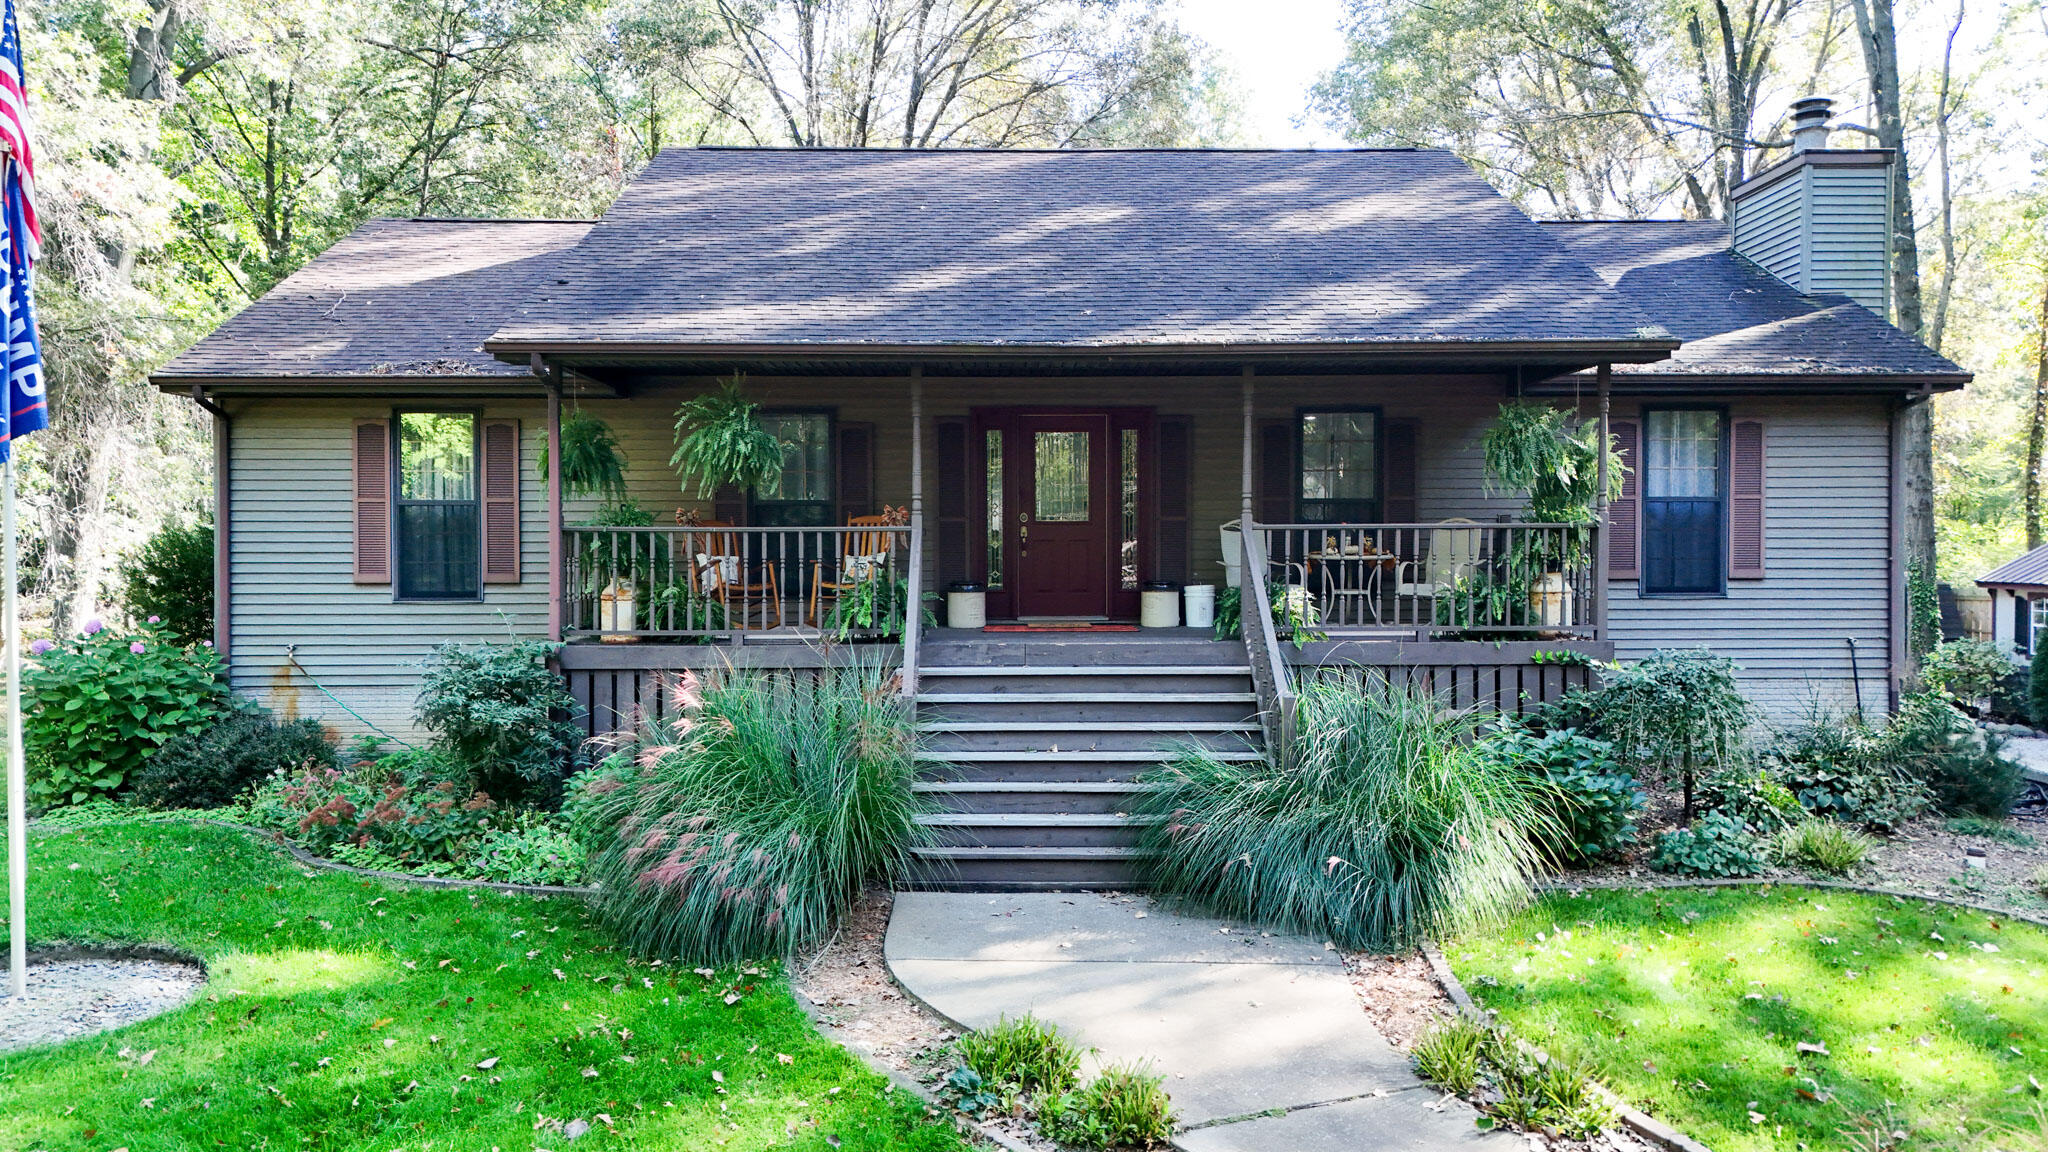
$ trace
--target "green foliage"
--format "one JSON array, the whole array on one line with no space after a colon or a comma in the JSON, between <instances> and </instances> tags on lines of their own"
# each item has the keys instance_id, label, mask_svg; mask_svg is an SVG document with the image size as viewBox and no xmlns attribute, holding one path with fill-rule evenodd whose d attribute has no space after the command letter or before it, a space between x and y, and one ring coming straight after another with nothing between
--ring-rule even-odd
<instances>
[{"instance_id":1,"label":"green foliage","mask_svg":"<svg viewBox=\"0 0 2048 1152\"><path fill-rule=\"evenodd\" d=\"M852 580L851 586L843 590L833 603L830 617L833 634L840 641L848 640L857 633L877 635L887 640L902 636L906 623L906 610L909 603L908 578L878 566L864 578ZM931 624L927 610L927 626Z\"/></svg>"},{"instance_id":2,"label":"green foliage","mask_svg":"<svg viewBox=\"0 0 2048 1152\"><path fill-rule=\"evenodd\" d=\"M53 807L119 792L157 749L181 733L205 729L227 704L220 660L209 646L182 647L161 623L146 623L132 632L118 632L93 619L80 637L64 643L40 641L32 647L33 662L24 665L25 744L30 767L29 792L36 807Z\"/></svg>"},{"instance_id":3,"label":"green foliage","mask_svg":"<svg viewBox=\"0 0 2048 1152\"><path fill-rule=\"evenodd\" d=\"M1529 838L1544 826L1541 790L1527 774L1478 753L1470 744L1468 720L1439 710L1427 695L1327 678L1304 683L1299 700L1298 736L1286 763L1225 761L1202 749L1186 749L1147 781L1157 786L1140 796L1139 810L1158 819L1143 831L1143 865L1158 890L1219 913L1335 941L1348 948L1398 949L1500 916L1524 902L1541 857Z\"/></svg>"},{"instance_id":4,"label":"green foliage","mask_svg":"<svg viewBox=\"0 0 2048 1152\"><path fill-rule=\"evenodd\" d=\"M1931 802L1927 787L1901 764L1901 746L1912 734L1896 720L1883 734L1871 730L1859 716L1838 714L1815 700L1800 723L1778 734L1760 758L1769 778L1790 791L1804 812L1881 831L1889 831L1926 812ZM1790 820L1766 818L1757 806L1735 806L1728 809L1763 831L1774 831ZM1953 715L1944 702L1937 706Z\"/></svg>"},{"instance_id":5,"label":"green foliage","mask_svg":"<svg viewBox=\"0 0 2048 1152\"><path fill-rule=\"evenodd\" d=\"M1658 650L1634 665L1618 665L1608 670L1589 703L1624 764L1653 766L1680 776L1685 801L1684 818L1691 818L1695 773L1731 764L1741 757L1754 710L1738 689L1733 662L1703 648L1690 650Z\"/></svg>"},{"instance_id":6,"label":"green foliage","mask_svg":"<svg viewBox=\"0 0 2048 1152\"><path fill-rule=\"evenodd\" d=\"M122 600L130 617L160 623L165 636L181 644L210 643L214 632L215 533L212 524L169 522L148 538L137 554L120 565Z\"/></svg>"},{"instance_id":7,"label":"green foliage","mask_svg":"<svg viewBox=\"0 0 2048 1152\"><path fill-rule=\"evenodd\" d=\"M446 643L436 649L436 659L423 678L416 709L419 724L434 735L437 747L491 797L505 802L551 806L559 802L563 778L571 771L581 732L569 718L575 706L560 677L547 666L554 645L537 642L467 646Z\"/></svg>"},{"instance_id":8,"label":"green foliage","mask_svg":"<svg viewBox=\"0 0 2048 1152\"><path fill-rule=\"evenodd\" d=\"M1772 841L1772 851L1778 860L1832 875L1847 875L1860 867L1877 845L1876 840L1834 821L1822 819L1808 819L1781 831Z\"/></svg>"},{"instance_id":9,"label":"green foliage","mask_svg":"<svg viewBox=\"0 0 2048 1152\"><path fill-rule=\"evenodd\" d=\"M1948 820L1945 826L1951 833L1987 839L2016 846L2031 847L2037 843L2035 837L2019 830L2004 820L1978 816L1964 816Z\"/></svg>"},{"instance_id":10,"label":"green foliage","mask_svg":"<svg viewBox=\"0 0 2048 1152\"><path fill-rule=\"evenodd\" d=\"M1242 611L1243 589L1239 587L1225 587L1217 591L1212 634L1216 640L1223 641L1238 639L1242 632Z\"/></svg>"},{"instance_id":11,"label":"green foliage","mask_svg":"<svg viewBox=\"0 0 2048 1152\"><path fill-rule=\"evenodd\" d=\"M1465 1016L1459 1015L1442 1020L1417 1040L1410 1051L1417 1071L1423 1079L1461 1096L1471 1093L1479 1083L1481 1055L1489 1036L1489 1029Z\"/></svg>"},{"instance_id":12,"label":"green foliage","mask_svg":"<svg viewBox=\"0 0 2048 1152\"><path fill-rule=\"evenodd\" d=\"M630 498L625 498L607 502L599 507L585 523L592 527L648 527L654 524L654 514Z\"/></svg>"},{"instance_id":13,"label":"green foliage","mask_svg":"<svg viewBox=\"0 0 2048 1152\"><path fill-rule=\"evenodd\" d=\"M277 772L296 773L303 769L337 767L337 754L320 723L308 717L279 724L266 710L244 703L224 713L208 727L184 731L171 739L144 763L133 780L136 802L156 809L202 809L227 806L256 784Z\"/></svg>"},{"instance_id":14,"label":"green foliage","mask_svg":"<svg viewBox=\"0 0 2048 1152\"><path fill-rule=\"evenodd\" d=\"M1050 1093L1058 1094L1070 1091L1078 1081L1082 1051L1053 1026L1028 1014L1017 1018L1000 1017L994 1025L963 1035L954 1047L961 1060L987 1084L1020 1094Z\"/></svg>"},{"instance_id":15,"label":"green foliage","mask_svg":"<svg viewBox=\"0 0 2048 1152\"><path fill-rule=\"evenodd\" d=\"M1599 420L1582 420L1568 408L1518 401L1502 404L1495 422L1484 435L1483 452L1489 486L1526 495L1523 518L1534 523L1593 524L1599 491ZM1626 468L1611 441L1608 447L1608 499L1620 496Z\"/></svg>"},{"instance_id":16,"label":"green foliage","mask_svg":"<svg viewBox=\"0 0 2048 1152\"><path fill-rule=\"evenodd\" d=\"M561 480L563 491L569 495L598 495L610 502L631 503L626 498L625 463L616 436L606 422L578 409L563 418L560 429L562 456ZM548 475L549 461L544 444L539 461L540 475Z\"/></svg>"},{"instance_id":17,"label":"green foliage","mask_svg":"<svg viewBox=\"0 0 2048 1152\"><path fill-rule=\"evenodd\" d=\"M1039 1107L1039 1124L1047 1136L1061 1144L1088 1149L1146 1148L1168 1144L1176 1119L1161 1076L1137 1065L1108 1066L1084 1087L1043 1100Z\"/></svg>"},{"instance_id":18,"label":"green foliage","mask_svg":"<svg viewBox=\"0 0 2048 1152\"><path fill-rule=\"evenodd\" d=\"M1735 817L1722 812L1708 812L1688 827L1669 830L1658 836L1650 863L1655 870L1690 877L1721 878L1752 876L1765 871L1764 845L1751 829Z\"/></svg>"},{"instance_id":19,"label":"green foliage","mask_svg":"<svg viewBox=\"0 0 2048 1152\"><path fill-rule=\"evenodd\" d=\"M2036 728L2048 728L2048 644L2041 644L2037 646L2029 665L2028 698L2028 718Z\"/></svg>"},{"instance_id":20,"label":"green foliage","mask_svg":"<svg viewBox=\"0 0 2048 1152\"><path fill-rule=\"evenodd\" d=\"M753 490L779 477L783 466L783 446L758 417L758 405L745 398L742 375L736 373L716 390L688 398L678 407L675 422L676 448L670 462L686 485L695 479L701 498L726 485Z\"/></svg>"},{"instance_id":21,"label":"green foliage","mask_svg":"<svg viewBox=\"0 0 2048 1152\"><path fill-rule=\"evenodd\" d=\"M1998 685L2015 671L2013 660L1996 646L1988 642L1970 639L1941 642L1922 657L1919 670L1920 679L1927 689L1942 694L1957 703L1968 704L1990 697Z\"/></svg>"},{"instance_id":22,"label":"green foliage","mask_svg":"<svg viewBox=\"0 0 2048 1152\"><path fill-rule=\"evenodd\" d=\"M2025 787L2023 766L2004 754L2004 738L1986 732L1936 694L1924 693L1905 697L1885 736L1893 759L1905 775L1925 787L1936 809L1948 815L1971 814L1993 818L2005 817Z\"/></svg>"},{"instance_id":23,"label":"green foliage","mask_svg":"<svg viewBox=\"0 0 2048 1152\"><path fill-rule=\"evenodd\" d=\"M1764 766L1747 765L1722 770L1704 779L1699 787L1698 804L1703 811L1725 813L1763 834L1774 833L1803 820L1807 815L1795 793Z\"/></svg>"},{"instance_id":24,"label":"green foliage","mask_svg":"<svg viewBox=\"0 0 2048 1152\"><path fill-rule=\"evenodd\" d=\"M484 833L467 860L465 874L470 878L525 884L569 886L581 883L585 864L585 851L582 842L545 814L528 811L501 820Z\"/></svg>"},{"instance_id":25,"label":"green foliage","mask_svg":"<svg viewBox=\"0 0 2048 1152\"><path fill-rule=\"evenodd\" d=\"M591 832L589 873L601 886L597 907L632 947L646 954L716 961L783 953L823 939L865 884L898 876L920 834L914 792L918 741L914 715L891 670L874 659L797 678L764 671L727 670L700 681L688 673L675 688L673 716L647 736L637 762L615 757L595 780L579 787L569 820Z\"/></svg>"},{"instance_id":26,"label":"green foliage","mask_svg":"<svg viewBox=\"0 0 2048 1152\"><path fill-rule=\"evenodd\" d=\"M964 1115L978 1119L1005 1106L1005 1094L970 1067L963 1065L951 1070L939 1086L938 1093L942 1100L950 1102L953 1108Z\"/></svg>"},{"instance_id":27,"label":"green foliage","mask_svg":"<svg viewBox=\"0 0 2048 1152\"><path fill-rule=\"evenodd\" d=\"M1481 744L1483 753L1544 782L1543 795L1548 817L1537 834L1537 842L1551 858L1568 865L1586 865L1620 854L1636 840L1635 820L1645 805L1633 775L1618 764L1609 743L1568 728L1537 735L1521 723L1506 724Z\"/></svg>"},{"instance_id":28,"label":"green foliage","mask_svg":"<svg viewBox=\"0 0 2048 1152\"><path fill-rule=\"evenodd\" d=\"M1297 647L1304 643L1323 639L1324 635L1317 630L1322 618L1321 608L1313 592L1304 586L1273 582L1268 584L1268 598L1271 616L1280 634L1291 637Z\"/></svg>"},{"instance_id":29,"label":"green foliage","mask_svg":"<svg viewBox=\"0 0 2048 1152\"><path fill-rule=\"evenodd\" d=\"M1600 1073L1596 1065L1584 1057L1567 1052L1532 1051L1515 1043L1508 1032L1496 1029L1484 1047L1487 1071L1498 1095L1492 1115L1528 1132L1554 1131L1568 1140L1588 1140L1617 1121L1615 1110L1595 1094L1592 1085Z\"/></svg>"},{"instance_id":30,"label":"green foliage","mask_svg":"<svg viewBox=\"0 0 2048 1152\"><path fill-rule=\"evenodd\" d=\"M1910 652L1916 659L1930 654L1940 642L1940 619L1938 582L1929 565L1924 562L1908 563L1906 574L1907 623L1908 627L1907 638Z\"/></svg>"}]
</instances>

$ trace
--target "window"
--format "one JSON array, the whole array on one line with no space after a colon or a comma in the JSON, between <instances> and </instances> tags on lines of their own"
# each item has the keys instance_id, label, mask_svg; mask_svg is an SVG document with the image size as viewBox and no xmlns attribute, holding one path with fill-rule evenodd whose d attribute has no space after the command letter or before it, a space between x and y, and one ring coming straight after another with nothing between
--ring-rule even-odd
<instances>
[{"instance_id":1,"label":"window","mask_svg":"<svg viewBox=\"0 0 2048 1152\"><path fill-rule=\"evenodd\" d=\"M2021 598L2020 603L2025 607L2021 617L2021 626L2016 638L2018 650L2030 654L2034 649L2034 639L2048 629L2048 598L2038 599Z\"/></svg>"},{"instance_id":2,"label":"window","mask_svg":"<svg viewBox=\"0 0 2048 1152\"><path fill-rule=\"evenodd\" d=\"M1138 589L1138 543L1140 516L1138 497L1139 449L1137 429L1123 429L1120 434L1121 533L1119 552L1120 589L1129 591Z\"/></svg>"},{"instance_id":3,"label":"window","mask_svg":"<svg viewBox=\"0 0 2048 1152\"><path fill-rule=\"evenodd\" d=\"M398 414L397 497L395 504L398 597L405 599L477 599L481 593L479 489L475 415L464 413L415 412Z\"/></svg>"},{"instance_id":4,"label":"window","mask_svg":"<svg viewBox=\"0 0 2048 1152\"><path fill-rule=\"evenodd\" d=\"M1370 523L1379 519L1379 490L1378 413L1371 411L1302 412L1299 419L1300 465L1299 514L1307 523Z\"/></svg>"},{"instance_id":5,"label":"window","mask_svg":"<svg viewBox=\"0 0 2048 1152\"><path fill-rule=\"evenodd\" d=\"M1642 482L1643 542L1641 589L1646 594L1719 594L1725 589L1724 543L1726 530L1723 478L1725 420L1719 410L1665 409L1645 412Z\"/></svg>"},{"instance_id":6,"label":"window","mask_svg":"<svg viewBox=\"0 0 2048 1152\"><path fill-rule=\"evenodd\" d=\"M764 526L823 526L834 522L832 471L832 419L827 412L763 412L760 417L765 428L783 445L783 467L779 475L753 493L754 522Z\"/></svg>"}]
</instances>

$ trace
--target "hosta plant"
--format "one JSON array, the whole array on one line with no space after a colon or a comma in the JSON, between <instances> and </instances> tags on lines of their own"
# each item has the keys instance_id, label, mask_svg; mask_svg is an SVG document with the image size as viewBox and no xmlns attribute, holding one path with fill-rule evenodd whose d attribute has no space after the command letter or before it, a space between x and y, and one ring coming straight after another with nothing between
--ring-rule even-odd
<instances>
[{"instance_id":1,"label":"hosta plant","mask_svg":"<svg viewBox=\"0 0 2048 1152\"><path fill-rule=\"evenodd\" d=\"M80 802L119 791L157 749L180 734L204 729L225 709L227 698L221 663L208 642L184 647L153 617L134 631L115 630L92 619L78 637L64 642L36 641L23 671L26 746L32 801L39 809Z\"/></svg>"}]
</instances>

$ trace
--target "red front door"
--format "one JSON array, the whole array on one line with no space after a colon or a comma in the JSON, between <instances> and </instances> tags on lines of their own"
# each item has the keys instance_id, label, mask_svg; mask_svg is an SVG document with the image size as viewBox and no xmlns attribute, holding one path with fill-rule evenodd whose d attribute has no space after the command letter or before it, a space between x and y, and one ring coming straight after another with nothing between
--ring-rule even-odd
<instances>
[{"instance_id":1,"label":"red front door","mask_svg":"<svg viewBox=\"0 0 2048 1152\"><path fill-rule=\"evenodd\" d=\"M1116 516L1109 497L1110 419L1107 413L1019 414L1007 425L1005 459L1014 463L1008 466L1005 534L1015 560L1015 611L1019 617L1103 617L1109 614L1111 535Z\"/></svg>"}]
</instances>

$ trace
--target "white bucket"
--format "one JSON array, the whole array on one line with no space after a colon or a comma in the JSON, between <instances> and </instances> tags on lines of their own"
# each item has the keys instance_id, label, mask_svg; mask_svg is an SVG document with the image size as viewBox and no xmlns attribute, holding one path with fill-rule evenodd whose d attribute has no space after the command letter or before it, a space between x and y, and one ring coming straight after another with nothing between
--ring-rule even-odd
<instances>
[{"instance_id":1,"label":"white bucket","mask_svg":"<svg viewBox=\"0 0 2048 1152\"><path fill-rule=\"evenodd\" d=\"M1237 588L1241 586L1243 553L1240 522L1234 519L1218 528L1223 564L1226 570L1226 587Z\"/></svg>"},{"instance_id":2,"label":"white bucket","mask_svg":"<svg viewBox=\"0 0 2048 1152\"><path fill-rule=\"evenodd\" d=\"M1216 589L1214 585L1198 584L1185 587L1183 591L1186 625L1191 628L1210 628L1214 626L1214 618Z\"/></svg>"},{"instance_id":3,"label":"white bucket","mask_svg":"<svg viewBox=\"0 0 2048 1152\"><path fill-rule=\"evenodd\" d=\"M947 627L958 629L980 629L986 625L986 593L979 591L952 591L947 593Z\"/></svg>"},{"instance_id":4,"label":"white bucket","mask_svg":"<svg viewBox=\"0 0 2048 1152\"><path fill-rule=\"evenodd\" d=\"M1141 593L1141 628L1173 628L1180 625L1180 592L1170 590L1146 590Z\"/></svg>"}]
</instances>

